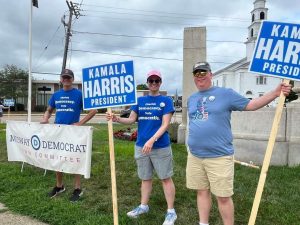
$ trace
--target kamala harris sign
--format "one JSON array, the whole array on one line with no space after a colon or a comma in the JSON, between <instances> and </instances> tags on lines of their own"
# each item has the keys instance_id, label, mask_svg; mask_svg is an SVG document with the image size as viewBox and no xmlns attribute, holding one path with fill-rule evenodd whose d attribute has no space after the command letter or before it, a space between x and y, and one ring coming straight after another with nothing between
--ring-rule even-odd
<instances>
[{"instance_id":1,"label":"kamala harris sign","mask_svg":"<svg viewBox=\"0 0 300 225\"><path fill-rule=\"evenodd\" d=\"M277 22L263 21L261 27L254 51L253 58L250 66L249 71L273 76L293 80L300 80L300 25L296 24Z\"/></svg>"},{"instance_id":2,"label":"kamala harris sign","mask_svg":"<svg viewBox=\"0 0 300 225\"><path fill-rule=\"evenodd\" d=\"M137 100L136 89L133 67L133 61L127 61L123 62L101 65L83 69L83 105L86 110L90 109L105 108L115 106L131 105L136 104Z\"/></svg>"}]
</instances>

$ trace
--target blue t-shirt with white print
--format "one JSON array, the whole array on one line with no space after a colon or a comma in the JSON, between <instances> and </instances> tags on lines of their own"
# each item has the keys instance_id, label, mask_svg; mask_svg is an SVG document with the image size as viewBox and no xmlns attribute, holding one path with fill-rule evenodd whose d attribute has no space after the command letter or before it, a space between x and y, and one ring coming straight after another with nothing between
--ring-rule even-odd
<instances>
[{"instance_id":1,"label":"blue t-shirt with white print","mask_svg":"<svg viewBox=\"0 0 300 225\"><path fill-rule=\"evenodd\" d=\"M148 95L148 96L139 97L137 101L137 105L134 105L130 108L137 113L138 125L138 133L137 137L136 146L143 147L146 142L154 135L161 126L163 116L169 113L173 113L174 111L173 103L171 98L166 96L158 95L160 96L152 96ZM162 148L166 147L170 145L170 138L167 130L155 143L154 141L153 149Z\"/></svg>"},{"instance_id":2,"label":"blue t-shirt with white print","mask_svg":"<svg viewBox=\"0 0 300 225\"><path fill-rule=\"evenodd\" d=\"M224 156L233 155L234 151L232 143L233 139L230 120L231 120L231 111L241 111L245 109L250 100L242 96L233 90L231 89L216 87L211 87L210 89L203 91L199 91L190 96L187 103L189 120L189 128L188 145L191 153L197 157L208 158L212 158Z\"/></svg>"},{"instance_id":3,"label":"blue t-shirt with white print","mask_svg":"<svg viewBox=\"0 0 300 225\"><path fill-rule=\"evenodd\" d=\"M77 89L73 88L74 89L68 90L66 91L62 89L58 91L53 94L49 101L49 106L56 109L55 120L55 124L64 124L69 125L78 122L80 119L80 113L83 105L82 98L82 92Z\"/></svg>"}]
</instances>

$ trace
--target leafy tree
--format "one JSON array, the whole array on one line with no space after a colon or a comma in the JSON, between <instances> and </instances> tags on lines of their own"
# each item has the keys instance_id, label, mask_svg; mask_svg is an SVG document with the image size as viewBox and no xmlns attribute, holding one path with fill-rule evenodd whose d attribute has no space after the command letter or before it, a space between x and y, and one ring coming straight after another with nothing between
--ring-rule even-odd
<instances>
[{"instance_id":1,"label":"leafy tree","mask_svg":"<svg viewBox=\"0 0 300 225\"><path fill-rule=\"evenodd\" d=\"M18 97L19 98L26 98L28 95L28 72L22 69L21 69L14 65L5 65L3 69L1 70L0 71L0 98L10 98L14 99L16 104L17 104Z\"/></svg>"},{"instance_id":2,"label":"leafy tree","mask_svg":"<svg viewBox=\"0 0 300 225\"><path fill-rule=\"evenodd\" d=\"M146 85L148 84L138 84L137 86L137 90L149 90L148 86Z\"/></svg>"}]
</instances>

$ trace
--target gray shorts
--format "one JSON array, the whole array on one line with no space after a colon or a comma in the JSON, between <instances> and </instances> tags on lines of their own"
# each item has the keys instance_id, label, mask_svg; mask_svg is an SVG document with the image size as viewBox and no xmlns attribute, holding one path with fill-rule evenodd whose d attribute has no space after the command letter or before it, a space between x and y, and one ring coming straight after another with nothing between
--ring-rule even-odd
<instances>
[{"instance_id":1,"label":"gray shorts","mask_svg":"<svg viewBox=\"0 0 300 225\"><path fill-rule=\"evenodd\" d=\"M173 159L171 146L166 147L164 148L156 149L152 149L152 151L148 154L143 154L142 151L142 147L136 146L135 147L135 159L137 163L137 167L138 175L141 180L148 180L152 179L153 173L154 169L155 170L160 180L170 178L173 174Z\"/></svg>"}]
</instances>

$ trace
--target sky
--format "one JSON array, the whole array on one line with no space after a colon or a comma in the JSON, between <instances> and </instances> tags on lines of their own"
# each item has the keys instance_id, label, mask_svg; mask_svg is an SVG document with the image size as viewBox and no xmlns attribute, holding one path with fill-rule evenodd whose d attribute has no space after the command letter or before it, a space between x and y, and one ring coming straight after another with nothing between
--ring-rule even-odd
<instances>
[{"instance_id":1,"label":"sky","mask_svg":"<svg viewBox=\"0 0 300 225\"><path fill-rule=\"evenodd\" d=\"M167 91L169 95L182 93L183 33L185 27L193 27L206 26L207 32L207 60L211 65L213 72L221 69L245 57L246 53L245 43L248 32L247 28L251 23L251 12L254 0L167 0L154 0L150 1L134 0L119 1L115 0L106 1L100 0L74 0L73 2L80 10L80 16L72 20L72 36L70 42L66 67L74 71L76 80L81 80L83 68L112 63L133 60L136 84L146 84L146 75L149 70L156 69L161 71L163 79L161 89ZM32 25L32 79L58 80L62 65L64 48L65 30L62 20L68 21L69 10L65 0L38 0L39 8L33 8ZM1 0L0 31L1 52L0 57L0 70L6 65L14 65L27 71L29 67L29 34L30 0L13 0L7 1ZM268 20L273 21L293 23L300 23L300 0L266 0L266 6L268 10Z\"/></svg>"}]
</instances>

